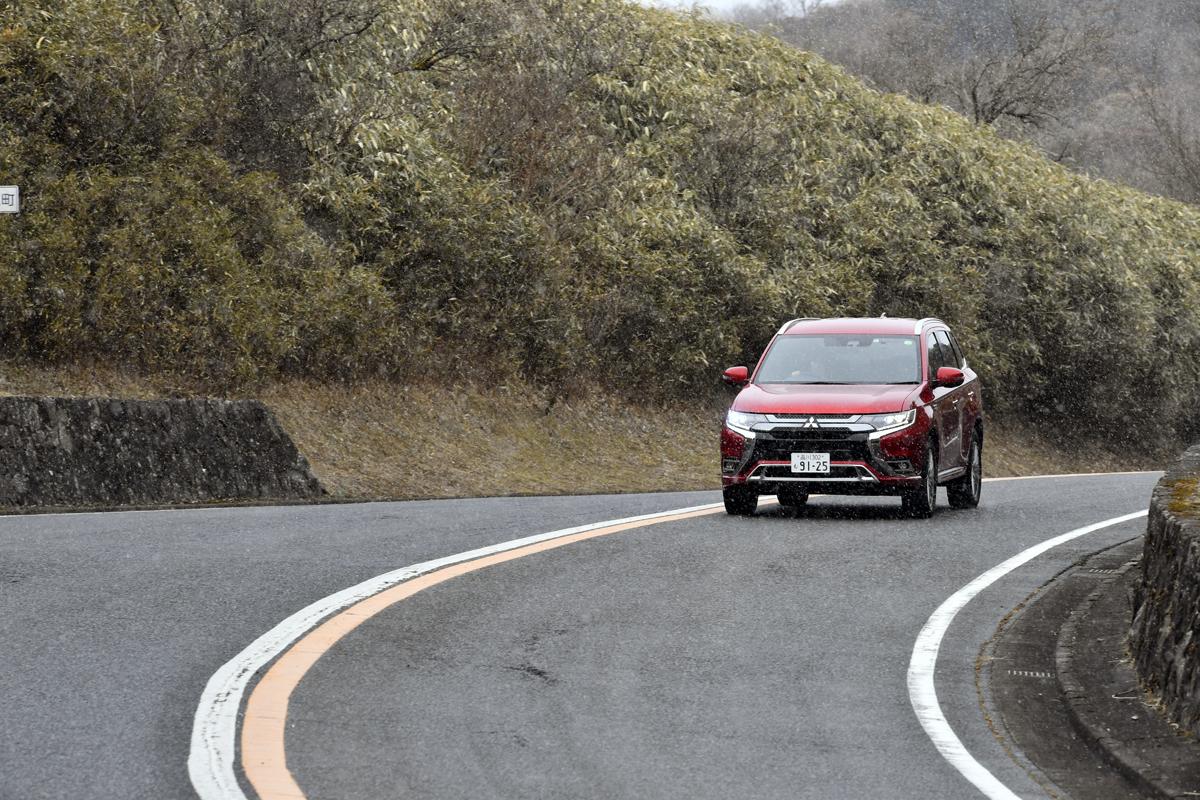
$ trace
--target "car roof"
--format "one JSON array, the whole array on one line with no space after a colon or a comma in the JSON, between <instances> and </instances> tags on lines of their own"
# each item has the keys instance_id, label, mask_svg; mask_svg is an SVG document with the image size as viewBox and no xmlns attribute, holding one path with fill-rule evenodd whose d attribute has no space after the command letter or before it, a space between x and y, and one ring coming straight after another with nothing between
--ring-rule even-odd
<instances>
[{"instance_id":1,"label":"car roof","mask_svg":"<svg viewBox=\"0 0 1200 800\"><path fill-rule=\"evenodd\" d=\"M915 335L928 326L947 327L940 320L933 318L918 320L911 318L882 318L850 318L800 319L787 322L779 331L779 335L816 334L866 334L889 335Z\"/></svg>"}]
</instances>

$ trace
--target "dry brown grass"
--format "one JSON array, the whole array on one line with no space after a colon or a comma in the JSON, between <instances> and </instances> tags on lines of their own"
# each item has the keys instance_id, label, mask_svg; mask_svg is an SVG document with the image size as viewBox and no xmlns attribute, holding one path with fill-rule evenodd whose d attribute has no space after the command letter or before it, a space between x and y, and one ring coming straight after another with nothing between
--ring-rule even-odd
<instances>
[{"instance_id":1,"label":"dry brown grass","mask_svg":"<svg viewBox=\"0 0 1200 800\"><path fill-rule=\"evenodd\" d=\"M410 385L381 381L348 386L292 381L267 386L254 393L272 407L332 496L345 498L403 498L714 489L719 485L716 435L721 414L719 399L693 407L645 407L602 392L570 402L551 403L546 396L519 383L491 387ZM989 429L984 470L991 476L1158 469L1173 455L1129 455L1095 444L1071 447L1069 452L1022 427L992 422ZM203 393L197 387L169 376L147 378L112 370L80 367L46 369L0 364L0 394L115 396L150 399Z\"/></svg>"},{"instance_id":2,"label":"dry brown grass","mask_svg":"<svg viewBox=\"0 0 1200 800\"><path fill-rule=\"evenodd\" d=\"M1004 420L988 420L985 453L985 473L993 477L1051 474L1162 470L1168 462L1177 457L1182 445L1176 450L1160 453L1138 453L1116 446L1106 446L1102 443L1079 440L1065 446L1046 438L1030 428Z\"/></svg>"},{"instance_id":3,"label":"dry brown grass","mask_svg":"<svg viewBox=\"0 0 1200 800\"><path fill-rule=\"evenodd\" d=\"M438 497L513 494L551 494L713 488L717 472L715 416L681 408L635 408L612 398L596 396L575 402L550 404L547 399L521 386L502 386L486 391L473 387L400 386L380 381L346 389L298 382L274 386L263 395L332 493L355 497Z\"/></svg>"},{"instance_id":4,"label":"dry brown grass","mask_svg":"<svg viewBox=\"0 0 1200 800\"><path fill-rule=\"evenodd\" d=\"M1191 477L1178 479L1171 485L1172 497L1167 509L1172 513L1191 518L1200 517L1200 479Z\"/></svg>"}]
</instances>

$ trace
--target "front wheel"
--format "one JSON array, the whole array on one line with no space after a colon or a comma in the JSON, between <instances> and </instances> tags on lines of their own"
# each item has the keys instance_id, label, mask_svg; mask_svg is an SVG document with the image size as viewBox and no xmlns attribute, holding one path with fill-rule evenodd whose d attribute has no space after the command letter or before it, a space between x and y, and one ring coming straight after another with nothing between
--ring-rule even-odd
<instances>
[{"instance_id":1,"label":"front wheel","mask_svg":"<svg viewBox=\"0 0 1200 800\"><path fill-rule=\"evenodd\" d=\"M927 444L927 451L921 485L917 488L905 490L902 496L902 508L905 514L917 518L928 518L932 516L936 507L938 466L936 452L936 444L933 440Z\"/></svg>"},{"instance_id":2,"label":"front wheel","mask_svg":"<svg viewBox=\"0 0 1200 800\"><path fill-rule=\"evenodd\" d=\"M968 456L968 471L966 475L947 484L948 499L951 507L958 509L976 508L980 500L982 477L982 462L981 445L977 434L972 443Z\"/></svg>"},{"instance_id":3,"label":"front wheel","mask_svg":"<svg viewBox=\"0 0 1200 800\"><path fill-rule=\"evenodd\" d=\"M724 506L729 515L744 516L752 515L755 511L757 506L758 496L754 490L747 487L738 485L725 487L723 491Z\"/></svg>"}]
</instances>

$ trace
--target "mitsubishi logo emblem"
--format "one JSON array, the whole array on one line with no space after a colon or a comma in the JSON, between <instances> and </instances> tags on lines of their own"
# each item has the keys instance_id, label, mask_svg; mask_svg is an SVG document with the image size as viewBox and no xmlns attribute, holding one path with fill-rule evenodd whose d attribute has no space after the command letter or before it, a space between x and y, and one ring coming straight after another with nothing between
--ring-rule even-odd
<instances>
[{"instance_id":1,"label":"mitsubishi logo emblem","mask_svg":"<svg viewBox=\"0 0 1200 800\"><path fill-rule=\"evenodd\" d=\"M807 420L802 427L806 429L818 428L819 426L816 417L810 416Z\"/></svg>"}]
</instances>

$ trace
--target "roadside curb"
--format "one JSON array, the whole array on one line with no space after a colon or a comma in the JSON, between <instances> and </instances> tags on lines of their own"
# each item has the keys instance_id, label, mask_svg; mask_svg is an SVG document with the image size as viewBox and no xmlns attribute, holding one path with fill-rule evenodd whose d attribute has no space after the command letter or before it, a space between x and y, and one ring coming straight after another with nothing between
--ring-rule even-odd
<instances>
[{"instance_id":1,"label":"roadside curb","mask_svg":"<svg viewBox=\"0 0 1200 800\"><path fill-rule=\"evenodd\" d=\"M1118 550L1128 560L1094 590L1071 613L1060 629L1055 649L1056 679L1064 698L1067 714L1078 735L1101 757L1150 796L1174 799L1200 797L1200 743L1181 735L1155 710L1142 690L1127 654L1127 639L1130 622L1129 590L1136 575L1132 570L1141 551L1141 539ZM1083 572L1098 557L1094 557L1076 568ZM1108 552L1109 564L1114 552Z\"/></svg>"}]
</instances>

